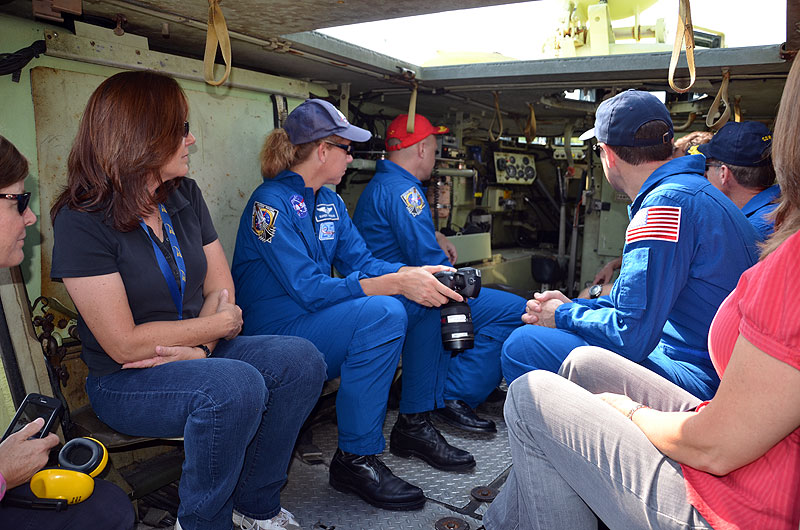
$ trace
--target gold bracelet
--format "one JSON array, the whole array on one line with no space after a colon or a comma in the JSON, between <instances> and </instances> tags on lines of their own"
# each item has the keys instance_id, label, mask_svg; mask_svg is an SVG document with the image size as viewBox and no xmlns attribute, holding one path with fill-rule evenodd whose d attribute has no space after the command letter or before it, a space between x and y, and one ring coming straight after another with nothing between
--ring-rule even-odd
<instances>
[{"instance_id":1,"label":"gold bracelet","mask_svg":"<svg viewBox=\"0 0 800 530\"><path fill-rule=\"evenodd\" d=\"M635 407L631 408L627 415L626 415L628 419L632 421L632 418L635 412L643 408L649 408L649 407L643 404L637 404Z\"/></svg>"}]
</instances>

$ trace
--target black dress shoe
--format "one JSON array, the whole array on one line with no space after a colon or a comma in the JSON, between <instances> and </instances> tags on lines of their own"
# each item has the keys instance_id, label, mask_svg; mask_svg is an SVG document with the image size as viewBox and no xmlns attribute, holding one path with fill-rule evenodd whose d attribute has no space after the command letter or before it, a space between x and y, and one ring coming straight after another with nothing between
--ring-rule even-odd
<instances>
[{"instance_id":1,"label":"black dress shoe","mask_svg":"<svg viewBox=\"0 0 800 530\"><path fill-rule=\"evenodd\" d=\"M495 423L491 420L480 418L471 407L461 400L446 400L444 408L437 409L432 412L433 417L466 431L496 433L497 431Z\"/></svg>"},{"instance_id":2,"label":"black dress shoe","mask_svg":"<svg viewBox=\"0 0 800 530\"><path fill-rule=\"evenodd\" d=\"M448 471L458 471L471 469L476 465L473 456L468 452L450 445L432 424L427 413L417 413L415 414L399 414L390 436L390 450L392 454L403 457L416 456L436 468Z\"/></svg>"},{"instance_id":3,"label":"black dress shoe","mask_svg":"<svg viewBox=\"0 0 800 530\"><path fill-rule=\"evenodd\" d=\"M329 475L329 484L339 491L347 493L354 493L370 504L379 508L390 510L416 510L423 507L426 500L421 489L395 476L387 466L375 455L358 455L344 452L338 447L330 464Z\"/></svg>"}]
</instances>

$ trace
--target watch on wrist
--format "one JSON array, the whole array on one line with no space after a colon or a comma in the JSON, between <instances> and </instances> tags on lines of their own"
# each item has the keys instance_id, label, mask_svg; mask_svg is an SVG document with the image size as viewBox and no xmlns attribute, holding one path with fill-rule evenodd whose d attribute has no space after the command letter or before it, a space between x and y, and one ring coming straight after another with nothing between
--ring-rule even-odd
<instances>
[{"instance_id":1,"label":"watch on wrist","mask_svg":"<svg viewBox=\"0 0 800 530\"><path fill-rule=\"evenodd\" d=\"M590 299L595 299L601 296L602 292L603 286L599 284L594 284L596 285L592 285L589 289L589 295Z\"/></svg>"},{"instance_id":2,"label":"watch on wrist","mask_svg":"<svg viewBox=\"0 0 800 530\"><path fill-rule=\"evenodd\" d=\"M211 357L212 353L210 349L204 344L201 344L195 347L202 349L204 351L206 358L207 358Z\"/></svg>"}]
</instances>

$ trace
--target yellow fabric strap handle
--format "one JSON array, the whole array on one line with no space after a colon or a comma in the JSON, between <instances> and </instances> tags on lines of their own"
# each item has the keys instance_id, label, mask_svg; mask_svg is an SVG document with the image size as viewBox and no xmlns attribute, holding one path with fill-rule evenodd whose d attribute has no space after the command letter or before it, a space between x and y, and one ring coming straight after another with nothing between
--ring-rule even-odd
<instances>
[{"instance_id":1,"label":"yellow fabric strap handle","mask_svg":"<svg viewBox=\"0 0 800 530\"><path fill-rule=\"evenodd\" d=\"M527 104L529 111L529 117L523 132L525 136L527 144L531 144L536 135L537 124L536 121L534 108L533 104L529 103Z\"/></svg>"},{"instance_id":2,"label":"yellow fabric strap handle","mask_svg":"<svg viewBox=\"0 0 800 530\"><path fill-rule=\"evenodd\" d=\"M407 134L413 134L415 129L415 119L417 96L418 88L418 84L414 82L409 104L407 123Z\"/></svg>"},{"instance_id":3,"label":"yellow fabric strap handle","mask_svg":"<svg viewBox=\"0 0 800 530\"><path fill-rule=\"evenodd\" d=\"M720 88L708 112L706 119L706 125L713 130L718 130L726 124L730 117L731 111L730 105L728 99L728 87L730 76L730 72L724 68L722 82ZM725 108L720 117L715 123L713 120L713 116L718 112L721 103L725 103Z\"/></svg>"},{"instance_id":4,"label":"yellow fabric strap handle","mask_svg":"<svg viewBox=\"0 0 800 530\"><path fill-rule=\"evenodd\" d=\"M503 120L501 111L499 105L499 92L493 90L495 113L490 124L488 133L489 135L489 139L494 142L498 141L502 135L504 131ZM494 135L492 130L494 127L496 121L498 125L498 131L497 135Z\"/></svg>"},{"instance_id":5,"label":"yellow fabric strap handle","mask_svg":"<svg viewBox=\"0 0 800 530\"><path fill-rule=\"evenodd\" d=\"M695 82L696 78L696 72L694 56L694 48L695 48L689 0L679 0L679 11L678 24L669 69L668 81L670 86L675 92L684 93L691 89ZM682 88L675 85L674 81L674 77L680 55L682 43L685 39L685 42L687 63L690 76L690 82L688 86Z\"/></svg>"},{"instance_id":6,"label":"yellow fabric strap handle","mask_svg":"<svg viewBox=\"0 0 800 530\"><path fill-rule=\"evenodd\" d=\"M231 70L231 47L229 34L223 14L219 4L220 0L209 0L208 24L206 44L204 58L204 78L207 83L214 86L218 86L224 83L229 77ZM216 50L219 45L225 64L225 71L221 79L215 81L214 74L214 67L216 55Z\"/></svg>"}]
</instances>

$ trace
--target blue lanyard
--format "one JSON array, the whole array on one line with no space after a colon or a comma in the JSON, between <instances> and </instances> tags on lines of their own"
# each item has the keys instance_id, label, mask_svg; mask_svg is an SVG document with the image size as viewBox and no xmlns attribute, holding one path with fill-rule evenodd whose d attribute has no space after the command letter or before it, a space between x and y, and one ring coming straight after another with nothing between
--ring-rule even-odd
<instances>
[{"instance_id":1,"label":"blue lanyard","mask_svg":"<svg viewBox=\"0 0 800 530\"><path fill-rule=\"evenodd\" d=\"M185 263L180 248L178 240L173 228L169 214L163 204L159 204L159 210L163 224L166 229L171 246L172 253L179 271L180 277L180 287L176 284L175 277L164 255L156 242L151 235L146 224L140 218L140 225L150 239L160 269L169 289L172 298L178 312L178 320L182 319L183 298L185 290L186 280Z\"/></svg>"}]
</instances>

